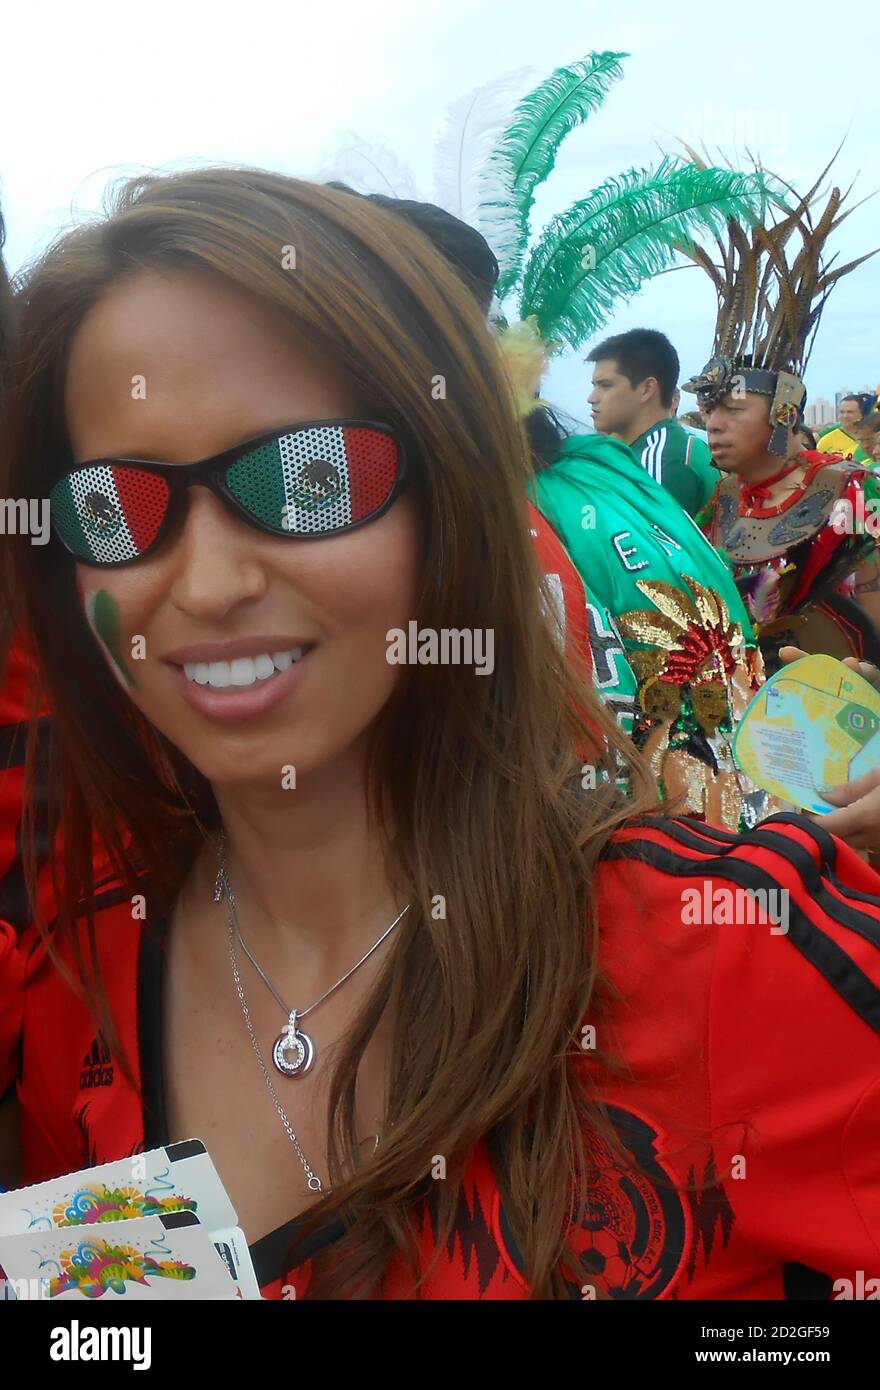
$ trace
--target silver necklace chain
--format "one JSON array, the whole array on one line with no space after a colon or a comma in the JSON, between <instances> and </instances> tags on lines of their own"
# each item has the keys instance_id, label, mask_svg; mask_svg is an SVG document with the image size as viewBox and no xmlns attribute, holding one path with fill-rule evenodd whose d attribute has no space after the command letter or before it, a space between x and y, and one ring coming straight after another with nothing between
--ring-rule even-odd
<instances>
[{"instance_id":1,"label":"silver necklace chain","mask_svg":"<svg viewBox=\"0 0 880 1390\"><path fill-rule=\"evenodd\" d=\"M383 942L409 909L409 903L354 967L303 1012L289 1010L248 948L240 932L235 896L228 875L225 852L225 833L221 831L218 849L219 867L214 894L215 902L225 895L228 907L229 943L230 958L235 986L253 1048L269 1092L287 1135L295 1149L306 1175L309 1189L317 1194L324 1191L320 1178L315 1174L286 1113L278 1098L269 1070L264 1060L250 1013L238 963L235 945L237 938L247 956L285 1013L289 1013L295 1027L296 1017L303 1017L314 1009L345 983Z\"/></svg>"},{"instance_id":2,"label":"silver necklace chain","mask_svg":"<svg viewBox=\"0 0 880 1390\"><path fill-rule=\"evenodd\" d=\"M229 946L233 975L239 1000L245 1019L249 1035L265 1081L287 1135L294 1147L307 1177L308 1188L312 1191L320 1194L324 1190L320 1179L314 1172L287 1115L278 1098L272 1079L261 1052L247 1003L243 983L241 979L235 949L235 919L231 909L229 919Z\"/></svg>"},{"instance_id":3,"label":"silver necklace chain","mask_svg":"<svg viewBox=\"0 0 880 1390\"><path fill-rule=\"evenodd\" d=\"M247 946L240 929L235 901L229 880L225 852L225 834L221 832L218 849L219 865L218 881L226 894L230 906L237 939L244 952L285 1014L289 1016L293 1011L280 995ZM302 1020L335 992L360 968L388 937L409 909L408 903L381 935L353 967L309 1006L295 1011L297 1020Z\"/></svg>"}]
</instances>

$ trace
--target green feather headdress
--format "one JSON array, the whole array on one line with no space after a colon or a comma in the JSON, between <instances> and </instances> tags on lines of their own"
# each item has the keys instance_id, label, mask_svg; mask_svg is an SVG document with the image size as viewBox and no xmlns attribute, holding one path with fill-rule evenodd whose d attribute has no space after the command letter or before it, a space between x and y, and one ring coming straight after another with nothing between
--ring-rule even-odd
<instances>
[{"instance_id":1,"label":"green feather headdress","mask_svg":"<svg viewBox=\"0 0 880 1390\"><path fill-rule=\"evenodd\" d=\"M451 104L440 123L435 142L435 202L479 230L499 261L496 320L506 323L500 306L514 309L508 317L530 324L506 343L522 356L528 346L534 362L565 346L576 348L603 327L617 302L635 294L649 278L675 266L682 245L707 232L719 234L730 221L752 223L764 210L766 195L762 173L708 167L695 160L664 158L653 168L632 169L607 180L550 221L529 254L530 226L536 191L553 170L562 143L571 132L588 121L623 74L624 52L597 52L559 68L523 94L531 70L524 69L491 82ZM363 192L389 192L389 182L405 180L405 196L414 197L408 172L381 152L374 156L362 141L351 137L331 172L343 175ZM533 342L537 334L544 342L539 350Z\"/></svg>"},{"instance_id":2,"label":"green feather headdress","mask_svg":"<svg viewBox=\"0 0 880 1390\"><path fill-rule=\"evenodd\" d=\"M515 301L517 322L508 329L502 318L501 344L508 356L520 356L523 323L530 324L529 340L537 333L545 344L544 360L564 346L576 349L605 325L617 302L632 297L648 279L676 266L682 242L692 245L697 235L721 232L730 222L751 224L764 212L767 196L763 173L709 167L693 157L687 160L664 157L656 167L631 170L609 179L549 221L531 253L527 252L535 190L553 169L562 140L596 111L622 73L623 53L604 52L558 69L520 100L487 163L482 181L495 187L485 193L478 210L479 224L499 261L498 301Z\"/></svg>"},{"instance_id":3,"label":"green feather headdress","mask_svg":"<svg viewBox=\"0 0 880 1390\"><path fill-rule=\"evenodd\" d=\"M622 76L621 59L629 55L622 53L593 53L575 63L558 68L520 101L487 163L485 181L490 187L481 202L480 212L487 238L499 262L498 298L502 301L521 279L535 191L553 170L562 140L601 106L611 86Z\"/></svg>"},{"instance_id":4,"label":"green feather headdress","mask_svg":"<svg viewBox=\"0 0 880 1390\"><path fill-rule=\"evenodd\" d=\"M610 179L550 221L526 264L520 290L520 316L535 315L546 338L577 348L604 325L618 302L634 296L648 279L675 266L681 241L701 232L718 232L736 218L750 219L763 197L763 183L754 175L726 169L703 167L666 157L656 167L630 171Z\"/></svg>"}]
</instances>

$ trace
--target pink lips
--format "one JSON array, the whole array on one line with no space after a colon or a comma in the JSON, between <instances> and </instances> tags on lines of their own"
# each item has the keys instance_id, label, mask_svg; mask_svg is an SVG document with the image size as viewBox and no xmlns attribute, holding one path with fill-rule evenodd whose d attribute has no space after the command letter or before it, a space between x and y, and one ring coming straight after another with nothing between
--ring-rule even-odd
<instances>
[{"instance_id":1,"label":"pink lips","mask_svg":"<svg viewBox=\"0 0 880 1390\"><path fill-rule=\"evenodd\" d=\"M313 653L311 648L296 662L291 664L287 669L253 685L238 689L230 687L220 690L188 680L182 668L174 667L174 678L178 684L181 695L194 710L208 718L220 722L235 722L261 715L278 705L303 679L304 669L309 667Z\"/></svg>"}]
</instances>

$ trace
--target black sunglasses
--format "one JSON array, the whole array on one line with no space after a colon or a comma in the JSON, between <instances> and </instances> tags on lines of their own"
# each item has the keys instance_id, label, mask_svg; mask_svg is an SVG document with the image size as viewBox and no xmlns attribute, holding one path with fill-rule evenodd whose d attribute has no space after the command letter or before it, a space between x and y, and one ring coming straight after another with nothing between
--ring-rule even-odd
<instances>
[{"instance_id":1,"label":"black sunglasses","mask_svg":"<svg viewBox=\"0 0 880 1390\"><path fill-rule=\"evenodd\" d=\"M131 564L157 549L184 513L187 489L195 485L207 486L230 505L249 524L272 535L314 539L343 534L381 516L402 490L406 459L400 438L389 426L372 421L338 419L303 422L272 431L209 458L183 465L127 459L100 459L84 463L65 474L50 491L50 515L55 532L69 552L86 563L107 568Z\"/></svg>"}]
</instances>

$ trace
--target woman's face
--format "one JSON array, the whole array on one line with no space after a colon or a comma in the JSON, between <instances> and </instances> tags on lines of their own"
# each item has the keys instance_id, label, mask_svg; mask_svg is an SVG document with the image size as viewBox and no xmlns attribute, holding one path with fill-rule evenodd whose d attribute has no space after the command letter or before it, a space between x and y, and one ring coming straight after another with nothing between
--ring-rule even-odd
<instances>
[{"instance_id":1,"label":"woman's face","mask_svg":"<svg viewBox=\"0 0 880 1390\"><path fill-rule=\"evenodd\" d=\"M401 496L382 517L342 536L316 540L277 538L252 528L206 487L190 488L185 522L157 552L121 570L77 564L77 582L89 621L108 662L137 707L214 784L291 785L288 767L302 777L346 754L372 723L392 693L398 668L386 660L388 629L405 627L413 614L417 565L417 523L412 500ZM67 381L66 408L75 463L116 456L180 464L198 461L270 430L312 419L365 417L365 407L338 376L292 335L275 311L218 277L196 270L142 271L115 285L94 306L74 338ZM253 670L266 673L266 657L275 657L274 674L245 687L216 688L188 678L183 664L191 667L263 655ZM208 673L222 683L225 667Z\"/></svg>"}]
</instances>

